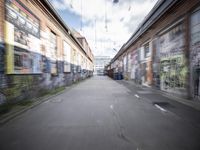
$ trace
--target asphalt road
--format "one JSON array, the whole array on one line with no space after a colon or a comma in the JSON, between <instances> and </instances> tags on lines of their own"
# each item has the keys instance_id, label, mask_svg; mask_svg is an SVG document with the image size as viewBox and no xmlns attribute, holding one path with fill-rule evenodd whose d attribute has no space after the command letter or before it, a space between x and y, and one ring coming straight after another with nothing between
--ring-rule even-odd
<instances>
[{"instance_id":1,"label":"asphalt road","mask_svg":"<svg viewBox=\"0 0 200 150\"><path fill-rule=\"evenodd\" d=\"M199 121L194 121L198 119L199 112L185 106L175 107L180 105L178 104L169 104L176 106L169 109L163 110L155 105L151 99L160 99L159 95L148 93L155 96L147 96L139 98L135 94L145 94L146 89L141 90L136 88L132 89L126 85L112 80L104 76L94 77L82 82L64 93L53 98L30 110L10 121L6 124L0 127L0 150L200 150L200 132Z\"/></svg>"}]
</instances>

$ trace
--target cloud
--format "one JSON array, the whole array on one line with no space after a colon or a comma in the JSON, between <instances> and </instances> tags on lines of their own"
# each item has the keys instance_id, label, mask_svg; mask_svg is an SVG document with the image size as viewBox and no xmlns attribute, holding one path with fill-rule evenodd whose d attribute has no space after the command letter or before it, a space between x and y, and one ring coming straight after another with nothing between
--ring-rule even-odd
<instances>
[{"instance_id":1,"label":"cloud","mask_svg":"<svg viewBox=\"0 0 200 150\"><path fill-rule=\"evenodd\" d=\"M51 2L55 9L56 8L58 10L63 10L67 9L66 5L63 5L63 1L56 0L52 0Z\"/></svg>"},{"instance_id":2,"label":"cloud","mask_svg":"<svg viewBox=\"0 0 200 150\"><path fill-rule=\"evenodd\" d=\"M142 21L158 0L119 0L115 3L113 3L113 0L58 0L60 1L55 0L51 0L54 7L58 10L67 10L77 15L82 16L83 25L81 34L85 36L89 44L95 55L108 55L112 56L117 53L112 48L119 50L121 46L125 43L134 32L138 26ZM96 31L96 36L94 35ZM104 27L107 26L107 29ZM80 29L75 29L78 30Z\"/></svg>"}]
</instances>

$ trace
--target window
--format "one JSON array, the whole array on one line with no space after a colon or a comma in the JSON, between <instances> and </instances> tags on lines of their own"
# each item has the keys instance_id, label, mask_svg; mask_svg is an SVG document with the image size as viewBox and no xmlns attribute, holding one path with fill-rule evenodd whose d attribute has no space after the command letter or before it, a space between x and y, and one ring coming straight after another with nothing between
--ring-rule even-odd
<instances>
[{"instance_id":1,"label":"window","mask_svg":"<svg viewBox=\"0 0 200 150\"><path fill-rule=\"evenodd\" d=\"M127 56L126 54L123 58L123 67L125 73L127 70Z\"/></svg>"},{"instance_id":2,"label":"window","mask_svg":"<svg viewBox=\"0 0 200 150\"><path fill-rule=\"evenodd\" d=\"M56 34L51 31L50 33L50 37L49 41L50 43L48 44L50 44L51 58L54 58L52 59L56 60L57 51L57 47Z\"/></svg>"},{"instance_id":3,"label":"window","mask_svg":"<svg viewBox=\"0 0 200 150\"><path fill-rule=\"evenodd\" d=\"M49 47L51 59L51 72L53 75L57 75L57 40L56 35L55 33L51 31L50 33L49 42L50 47L49 45Z\"/></svg>"},{"instance_id":4,"label":"window","mask_svg":"<svg viewBox=\"0 0 200 150\"><path fill-rule=\"evenodd\" d=\"M70 69L71 64L70 66L71 59L70 61L71 53L71 48L69 44L67 42L63 41L64 50L63 51L64 66L64 72L71 72L71 67Z\"/></svg>"},{"instance_id":5,"label":"window","mask_svg":"<svg viewBox=\"0 0 200 150\"><path fill-rule=\"evenodd\" d=\"M150 52L149 43L148 43L144 45L144 54L145 58L149 56L150 56Z\"/></svg>"},{"instance_id":6,"label":"window","mask_svg":"<svg viewBox=\"0 0 200 150\"><path fill-rule=\"evenodd\" d=\"M14 57L14 63L16 67L23 67L22 60L21 56L17 54L15 54Z\"/></svg>"},{"instance_id":7,"label":"window","mask_svg":"<svg viewBox=\"0 0 200 150\"><path fill-rule=\"evenodd\" d=\"M69 63L70 63L71 52L71 48L69 44L68 43L64 41L64 61L65 61Z\"/></svg>"},{"instance_id":8,"label":"window","mask_svg":"<svg viewBox=\"0 0 200 150\"><path fill-rule=\"evenodd\" d=\"M200 42L200 11L198 11L194 13L191 18L191 36L192 44L194 44Z\"/></svg>"}]
</instances>

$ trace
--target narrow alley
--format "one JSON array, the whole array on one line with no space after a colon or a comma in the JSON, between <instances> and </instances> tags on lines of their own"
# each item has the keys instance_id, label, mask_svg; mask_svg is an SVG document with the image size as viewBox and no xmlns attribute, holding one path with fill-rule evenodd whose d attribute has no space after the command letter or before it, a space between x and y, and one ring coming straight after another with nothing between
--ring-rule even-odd
<instances>
[{"instance_id":1,"label":"narrow alley","mask_svg":"<svg viewBox=\"0 0 200 150\"><path fill-rule=\"evenodd\" d=\"M0 150L200 150L200 0L0 0Z\"/></svg>"},{"instance_id":2,"label":"narrow alley","mask_svg":"<svg viewBox=\"0 0 200 150\"><path fill-rule=\"evenodd\" d=\"M115 81L106 76L94 76L66 90L61 94L49 99L38 106L31 109L0 127L0 150L57 150L143 150L184 150L188 149L193 150L200 150L200 112L185 105L183 105L151 91L143 90L138 87L130 86L123 81ZM156 106L153 102L157 102L160 100L165 100L172 106L163 110Z\"/></svg>"}]
</instances>

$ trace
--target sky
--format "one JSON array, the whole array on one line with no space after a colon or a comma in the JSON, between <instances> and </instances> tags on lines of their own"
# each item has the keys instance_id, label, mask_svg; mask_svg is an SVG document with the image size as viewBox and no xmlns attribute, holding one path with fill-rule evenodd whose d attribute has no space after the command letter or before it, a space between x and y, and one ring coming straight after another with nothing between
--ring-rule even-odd
<instances>
[{"instance_id":1,"label":"sky","mask_svg":"<svg viewBox=\"0 0 200 150\"><path fill-rule=\"evenodd\" d=\"M85 36L94 55L97 56L110 56L111 58L119 51L122 46L131 36L135 31L139 25L144 19L145 17L151 10L158 0L49 0L59 14L67 25L72 28L78 31L81 35Z\"/></svg>"}]
</instances>

